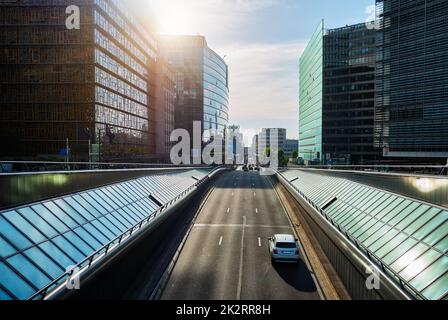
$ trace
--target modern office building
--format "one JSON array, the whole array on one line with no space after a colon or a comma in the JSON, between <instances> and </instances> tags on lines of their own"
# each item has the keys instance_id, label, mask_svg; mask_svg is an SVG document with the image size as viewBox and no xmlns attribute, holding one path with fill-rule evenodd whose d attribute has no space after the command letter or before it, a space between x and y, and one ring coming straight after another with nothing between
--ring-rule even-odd
<instances>
[{"instance_id":1,"label":"modern office building","mask_svg":"<svg viewBox=\"0 0 448 320\"><path fill-rule=\"evenodd\" d=\"M298 154L299 146L299 141L294 139L287 139L286 142L284 149L284 155L291 158L293 156L294 152L297 152Z\"/></svg>"},{"instance_id":2,"label":"modern office building","mask_svg":"<svg viewBox=\"0 0 448 320\"><path fill-rule=\"evenodd\" d=\"M324 22L321 21L311 38L310 42L301 56L299 63L299 80L300 84L299 95L299 140L300 144L299 151L299 156L308 161L316 159L322 160L322 133L323 93L323 50Z\"/></svg>"},{"instance_id":3,"label":"modern office building","mask_svg":"<svg viewBox=\"0 0 448 320\"><path fill-rule=\"evenodd\" d=\"M376 0L380 28L378 32L377 51L376 84L377 90L375 115L376 119L375 142L383 151L384 155L390 157L399 157L431 159L444 163L448 157L448 19L448 0L416 0L412 1L394 0Z\"/></svg>"},{"instance_id":4,"label":"modern office building","mask_svg":"<svg viewBox=\"0 0 448 320\"><path fill-rule=\"evenodd\" d=\"M381 150L374 147L374 113L375 91L375 65L376 53L375 49L376 29L368 28L364 22L359 24L328 30L324 36L323 67L323 104L322 155L325 163L340 164L375 164L381 157Z\"/></svg>"},{"instance_id":5,"label":"modern office building","mask_svg":"<svg viewBox=\"0 0 448 320\"><path fill-rule=\"evenodd\" d=\"M159 58L157 62L157 73L156 77L157 81L157 85L155 116L156 121L155 125L156 129L156 159L164 162L170 160L170 152L173 144L170 140L170 137L175 128L174 123L174 116L176 92L175 81L175 74L173 69L169 63L163 59Z\"/></svg>"},{"instance_id":6,"label":"modern office building","mask_svg":"<svg viewBox=\"0 0 448 320\"><path fill-rule=\"evenodd\" d=\"M324 22L321 22L300 59L300 82L299 137L300 142L299 155L306 161L311 162L346 164L369 164L377 162L381 156L380 150L374 147L374 113L375 91L375 46L376 30L367 28L365 23L334 29L324 29Z\"/></svg>"},{"instance_id":7,"label":"modern office building","mask_svg":"<svg viewBox=\"0 0 448 320\"><path fill-rule=\"evenodd\" d=\"M229 121L229 100L228 77L228 67L223 58L208 47L205 37L201 36L183 36L174 35L172 36L160 36L160 54L171 63L174 69L176 84L175 125L176 129L185 129L189 132L191 137L193 137L193 122L198 121L202 122L202 132L205 130L211 130L224 133Z\"/></svg>"},{"instance_id":8,"label":"modern office building","mask_svg":"<svg viewBox=\"0 0 448 320\"><path fill-rule=\"evenodd\" d=\"M149 125L155 121L150 118L154 110L155 93L152 87L155 80L151 78L157 55L157 44L152 35L130 16L119 0L61 0L56 2L51 0L31 1L20 0L0 3L0 157L11 159L49 159L67 153L67 145L70 150L69 159L74 161L101 160L127 160L146 159L156 151L153 136L155 129ZM66 7L76 4L80 10L80 29L66 29Z\"/></svg>"}]
</instances>

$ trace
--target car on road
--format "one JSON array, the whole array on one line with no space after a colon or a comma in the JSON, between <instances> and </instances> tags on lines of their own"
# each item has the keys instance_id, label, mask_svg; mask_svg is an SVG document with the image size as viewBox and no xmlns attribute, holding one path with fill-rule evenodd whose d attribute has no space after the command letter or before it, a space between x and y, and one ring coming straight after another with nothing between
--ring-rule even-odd
<instances>
[{"instance_id":1,"label":"car on road","mask_svg":"<svg viewBox=\"0 0 448 320\"><path fill-rule=\"evenodd\" d=\"M249 170L250 169L246 166L248 165L244 165L243 167L243 171L248 172Z\"/></svg>"},{"instance_id":2,"label":"car on road","mask_svg":"<svg viewBox=\"0 0 448 320\"><path fill-rule=\"evenodd\" d=\"M269 239L269 250L271 257L272 262L286 262L299 263L299 257L298 240L293 235L285 234L277 234L270 238Z\"/></svg>"}]
</instances>

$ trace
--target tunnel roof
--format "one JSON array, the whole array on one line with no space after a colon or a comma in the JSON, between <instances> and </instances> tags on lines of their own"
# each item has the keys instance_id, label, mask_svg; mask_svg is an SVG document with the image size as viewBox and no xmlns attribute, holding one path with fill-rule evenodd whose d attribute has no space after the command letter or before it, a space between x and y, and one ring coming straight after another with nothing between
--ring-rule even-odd
<instances>
[{"instance_id":1,"label":"tunnel roof","mask_svg":"<svg viewBox=\"0 0 448 320\"><path fill-rule=\"evenodd\" d=\"M27 299L63 275L67 268L78 264L112 241L143 221L149 220L161 206L168 203L196 184L199 178L203 178L211 171L207 169L196 169L177 173L152 175L73 194L16 208L0 211L0 300L19 299Z\"/></svg>"},{"instance_id":2,"label":"tunnel roof","mask_svg":"<svg viewBox=\"0 0 448 320\"><path fill-rule=\"evenodd\" d=\"M361 245L360 247L376 262L385 266L390 276L398 281L402 280L419 298L435 300L448 300L448 209L372 187L343 178L325 175L304 170L287 170L281 173L287 179L327 216L335 225L353 241Z\"/></svg>"}]
</instances>

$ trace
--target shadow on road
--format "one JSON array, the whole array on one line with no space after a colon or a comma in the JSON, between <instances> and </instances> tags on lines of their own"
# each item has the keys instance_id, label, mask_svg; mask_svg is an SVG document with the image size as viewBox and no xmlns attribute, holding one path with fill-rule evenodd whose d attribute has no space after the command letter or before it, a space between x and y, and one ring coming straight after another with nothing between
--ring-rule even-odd
<instances>
[{"instance_id":1,"label":"shadow on road","mask_svg":"<svg viewBox=\"0 0 448 320\"><path fill-rule=\"evenodd\" d=\"M303 292L315 292L317 289L309 271L305 263L301 259L298 264L275 263L273 264L274 268L278 273L283 280L297 290Z\"/></svg>"}]
</instances>

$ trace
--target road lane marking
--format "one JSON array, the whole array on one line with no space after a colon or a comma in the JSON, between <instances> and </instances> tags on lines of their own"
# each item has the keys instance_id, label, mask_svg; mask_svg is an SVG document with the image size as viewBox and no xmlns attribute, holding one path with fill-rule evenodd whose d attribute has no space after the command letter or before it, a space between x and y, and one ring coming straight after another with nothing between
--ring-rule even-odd
<instances>
[{"instance_id":1,"label":"road lane marking","mask_svg":"<svg viewBox=\"0 0 448 320\"><path fill-rule=\"evenodd\" d=\"M256 192L254 192L254 197L256 197Z\"/></svg>"},{"instance_id":2,"label":"road lane marking","mask_svg":"<svg viewBox=\"0 0 448 320\"><path fill-rule=\"evenodd\" d=\"M232 196L234 196L234 192L232 192Z\"/></svg>"},{"instance_id":3,"label":"road lane marking","mask_svg":"<svg viewBox=\"0 0 448 320\"><path fill-rule=\"evenodd\" d=\"M242 279L243 271L243 265L244 245L245 230L246 224L246 216L243 216L243 226L241 242L240 257L239 276L237 292L237 300L241 300Z\"/></svg>"},{"instance_id":4,"label":"road lane marking","mask_svg":"<svg viewBox=\"0 0 448 320\"><path fill-rule=\"evenodd\" d=\"M228 208L227 211L228 214L230 212L230 208Z\"/></svg>"},{"instance_id":5,"label":"road lane marking","mask_svg":"<svg viewBox=\"0 0 448 320\"><path fill-rule=\"evenodd\" d=\"M221 236L219 242L219 246L221 246L223 241L223 236Z\"/></svg>"},{"instance_id":6,"label":"road lane marking","mask_svg":"<svg viewBox=\"0 0 448 320\"><path fill-rule=\"evenodd\" d=\"M257 214L259 213L258 208L255 209L255 210Z\"/></svg>"},{"instance_id":7,"label":"road lane marking","mask_svg":"<svg viewBox=\"0 0 448 320\"><path fill-rule=\"evenodd\" d=\"M240 228L244 226L246 228L262 228L285 229L289 229L292 227L289 225L261 225L245 224L247 225L239 224L195 224L194 227L196 228L213 227L211 228L230 227L235 227Z\"/></svg>"},{"instance_id":8,"label":"road lane marking","mask_svg":"<svg viewBox=\"0 0 448 320\"><path fill-rule=\"evenodd\" d=\"M261 242L261 238L259 236L258 239L258 244L260 248L262 246Z\"/></svg>"}]
</instances>

